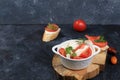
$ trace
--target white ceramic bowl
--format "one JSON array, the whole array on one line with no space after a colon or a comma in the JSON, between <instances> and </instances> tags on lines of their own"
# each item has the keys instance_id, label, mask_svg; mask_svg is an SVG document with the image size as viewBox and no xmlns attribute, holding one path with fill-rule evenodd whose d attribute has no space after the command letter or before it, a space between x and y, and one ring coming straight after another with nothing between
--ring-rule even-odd
<instances>
[{"instance_id":1,"label":"white ceramic bowl","mask_svg":"<svg viewBox=\"0 0 120 80\"><path fill-rule=\"evenodd\" d=\"M92 51L91 57L90 55L88 58L78 59L70 59L66 57L65 57L59 53L59 49L62 47L66 46L72 41L77 41L77 39L71 39L73 40L68 40L64 42L63 42L60 44L56 45L52 47L52 51L56 54L59 55L61 62L62 63L64 67L74 70L79 70L85 68L91 63L93 56L94 56L100 52L100 48L99 47L94 45L90 43L88 42L90 41L86 41L86 44L89 45Z\"/></svg>"}]
</instances>

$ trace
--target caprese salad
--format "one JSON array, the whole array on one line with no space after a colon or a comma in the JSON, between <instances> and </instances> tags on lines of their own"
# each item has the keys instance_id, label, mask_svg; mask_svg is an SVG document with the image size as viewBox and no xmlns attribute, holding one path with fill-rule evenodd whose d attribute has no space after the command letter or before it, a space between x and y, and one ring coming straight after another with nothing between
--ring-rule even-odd
<instances>
[{"instance_id":1,"label":"caprese salad","mask_svg":"<svg viewBox=\"0 0 120 80\"><path fill-rule=\"evenodd\" d=\"M79 59L88 58L90 55L91 57L92 51L89 45L86 44L84 40L80 39L82 40L74 40L68 41L70 42L66 45L68 46L64 46L59 49L59 52L61 55L70 59Z\"/></svg>"}]
</instances>

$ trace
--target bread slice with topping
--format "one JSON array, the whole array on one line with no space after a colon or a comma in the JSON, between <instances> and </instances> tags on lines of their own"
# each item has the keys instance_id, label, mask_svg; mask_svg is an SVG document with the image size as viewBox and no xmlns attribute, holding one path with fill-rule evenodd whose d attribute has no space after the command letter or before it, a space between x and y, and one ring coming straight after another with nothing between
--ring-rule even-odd
<instances>
[{"instance_id":1,"label":"bread slice with topping","mask_svg":"<svg viewBox=\"0 0 120 80\"><path fill-rule=\"evenodd\" d=\"M59 29L59 26L55 24L50 24L50 22L47 26L46 28L45 26L45 30L42 38L42 41L47 42L48 42L57 38L57 36L58 36L61 29L60 27Z\"/></svg>"},{"instance_id":2,"label":"bread slice with topping","mask_svg":"<svg viewBox=\"0 0 120 80\"><path fill-rule=\"evenodd\" d=\"M101 50L101 52L104 51L106 52L108 48L109 48L108 43L104 38L104 36L93 36L85 35L86 38L92 42L90 43L94 43L92 44L99 46Z\"/></svg>"}]
</instances>

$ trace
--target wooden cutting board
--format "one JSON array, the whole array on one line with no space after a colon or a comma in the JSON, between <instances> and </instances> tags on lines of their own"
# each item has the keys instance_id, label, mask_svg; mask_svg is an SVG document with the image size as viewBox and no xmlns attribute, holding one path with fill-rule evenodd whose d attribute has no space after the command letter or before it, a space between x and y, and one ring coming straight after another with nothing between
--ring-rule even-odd
<instances>
[{"instance_id":1,"label":"wooden cutting board","mask_svg":"<svg viewBox=\"0 0 120 80\"><path fill-rule=\"evenodd\" d=\"M86 68L81 70L71 70L66 68L61 64L59 56L55 54L53 57L52 64L52 65L58 76L62 77L63 80L83 80L90 79L96 76L102 71L104 70L106 59L107 53L106 52L102 52L100 53L95 56L94 57L91 64Z\"/></svg>"}]
</instances>

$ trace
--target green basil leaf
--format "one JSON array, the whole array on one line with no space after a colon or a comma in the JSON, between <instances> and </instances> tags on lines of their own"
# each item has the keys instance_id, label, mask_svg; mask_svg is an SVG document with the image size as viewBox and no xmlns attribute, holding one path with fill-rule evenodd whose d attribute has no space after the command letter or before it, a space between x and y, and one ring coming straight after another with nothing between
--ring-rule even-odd
<instances>
[{"instance_id":1,"label":"green basil leaf","mask_svg":"<svg viewBox=\"0 0 120 80\"><path fill-rule=\"evenodd\" d=\"M73 50L72 46L70 46L65 49L66 51L66 53L71 54L72 49Z\"/></svg>"},{"instance_id":2,"label":"green basil leaf","mask_svg":"<svg viewBox=\"0 0 120 80\"><path fill-rule=\"evenodd\" d=\"M106 42L106 40L95 40L95 42Z\"/></svg>"},{"instance_id":3,"label":"green basil leaf","mask_svg":"<svg viewBox=\"0 0 120 80\"><path fill-rule=\"evenodd\" d=\"M78 55L76 53L72 53L74 54L72 54L70 55L74 57Z\"/></svg>"},{"instance_id":4,"label":"green basil leaf","mask_svg":"<svg viewBox=\"0 0 120 80\"><path fill-rule=\"evenodd\" d=\"M104 36L100 36L100 39L96 40L93 41L97 42L106 42L106 39L105 41Z\"/></svg>"}]
</instances>

